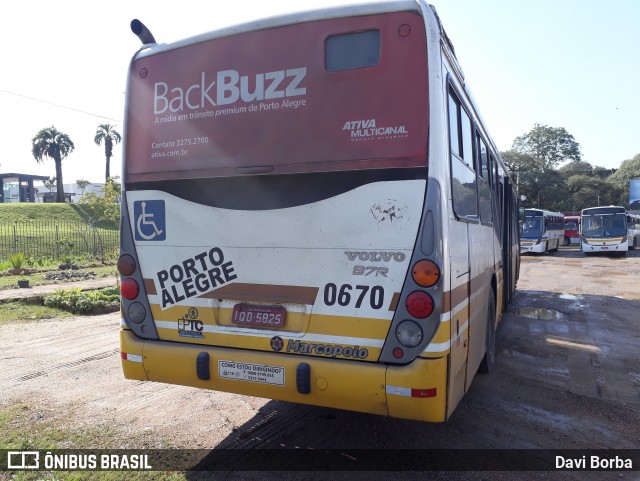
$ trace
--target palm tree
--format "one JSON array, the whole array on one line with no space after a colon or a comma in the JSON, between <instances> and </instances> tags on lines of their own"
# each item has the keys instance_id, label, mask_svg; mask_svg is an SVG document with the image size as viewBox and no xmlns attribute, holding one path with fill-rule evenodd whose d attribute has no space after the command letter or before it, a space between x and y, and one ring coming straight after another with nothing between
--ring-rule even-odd
<instances>
[{"instance_id":1,"label":"palm tree","mask_svg":"<svg viewBox=\"0 0 640 481\"><path fill-rule=\"evenodd\" d=\"M65 203L63 180L62 177L62 160L68 156L73 151L75 147L69 136L59 131L53 126L41 129L32 140L32 154L38 163L43 162L45 157L51 158L55 161L57 191L56 202Z\"/></svg>"},{"instance_id":2,"label":"palm tree","mask_svg":"<svg viewBox=\"0 0 640 481\"><path fill-rule=\"evenodd\" d=\"M110 158L112 157L113 145L119 143L122 139L121 135L115 130L115 126L108 124L100 124L97 129L94 141L97 145L101 145L104 141L106 163L105 184L110 177Z\"/></svg>"}]
</instances>

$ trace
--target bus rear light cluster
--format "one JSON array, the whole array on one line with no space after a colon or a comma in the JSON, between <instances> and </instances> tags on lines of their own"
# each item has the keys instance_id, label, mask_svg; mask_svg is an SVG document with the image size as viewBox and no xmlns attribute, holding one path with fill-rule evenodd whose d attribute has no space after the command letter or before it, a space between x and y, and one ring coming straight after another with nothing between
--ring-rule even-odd
<instances>
[{"instance_id":1,"label":"bus rear light cluster","mask_svg":"<svg viewBox=\"0 0 640 481\"><path fill-rule=\"evenodd\" d=\"M415 283L422 287L432 287L440 280L440 270L434 262L429 260L421 260L414 265L412 271L412 277Z\"/></svg>"},{"instance_id":2,"label":"bus rear light cluster","mask_svg":"<svg viewBox=\"0 0 640 481\"><path fill-rule=\"evenodd\" d=\"M137 263L133 256L126 254L122 254L118 260L117 267L119 273L126 278L122 281L120 288L122 298L128 301L132 301L138 298L140 291L140 287L137 280L127 276L132 276L136 273L137 267ZM127 305L123 303L123 308L127 319L133 323L140 324L145 320L147 314L145 306L139 302L132 302Z\"/></svg>"},{"instance_id":3,"label":"bus rear light cluster","mask_svg":"<svg viewBox=\"0 0 640 481\"><path fill-rule=\"evenodd\" d=\"M419 319L423 319L429 316L433 312L434 306L434 301L430 295L421 291L416 291L408 295L405 303L407 311L411 316Z\"/></svg>"}]
</instances>

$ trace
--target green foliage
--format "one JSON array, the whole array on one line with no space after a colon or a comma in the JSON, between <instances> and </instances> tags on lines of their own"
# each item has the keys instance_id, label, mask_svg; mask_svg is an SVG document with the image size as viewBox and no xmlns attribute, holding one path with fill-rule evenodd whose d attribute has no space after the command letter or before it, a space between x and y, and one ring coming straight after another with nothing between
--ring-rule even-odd
<instances>
[{"instance_id":1,"label":"green foliage","mask_svg":"<svg viewBox=\"0 0 640 481\"><path fill-rule=\"evenodd\" d=\"M10 264L13 269L21 269L23 265L25 262L25 254L22 252L18 252L11 254L8 259Z\"/></svg>"},{"instance_id":2,"label":"green foliage","mask_svg":"<svg viewBox=\"0 0 640 481\"><path fill-rule=\"evenodd\" d=\"M108 124L100 124L97 129L94 140L94 142L98 145L104 144L106 162L105 177L105 182L108 183L111 177L110 172L110 159L113 154L113 145L121 142L122 138L119 132L115 131L115 126Z\"/></svg>"},{"instance_id":3,"label":"green foliage","mask_svg":"<svg viewBox=\"0 0 640 481\"><path fill-rule=\"evenodd\" d=\"M120 205L121 185L116 178L109 178L107 182L101 189L101 195L91 191L83 196L81 203L86 209L85 210L91 217L97 221L105 222L118 223L120 215Z\"/></svg>"},{"instance_id":4,"label":"green foliage","mask_svg":"<svg viewBox=\"0 0 640 481\"><path fill-rule=\"evenodd\" d=\"M88 220L86 214L75 204L41 203L0 203L0 223L8 223L28 221L43 222L85 222Z\"/></svg>"},{"instance_id":5,"label":"green foliage","mask_svg":"<svg viewBox=\"0 0 640 481\"><path fill-rule=\"evenodd\" d=\"M87 180L83 179L79 179L75 181L75 182L79 189L81 189L81 196L84 195L84 192L89 185L91 185L91 182Z\"/></svg>"},{"instance_id":6,"label":"green foliage","mask_svg":"<svg viewBox=\"0 0 640 481\"><path fill-rule=\"evenodd\" d=\"M116 286L104 289L89 291L83 291L77 288L62 290L58 290L54 293L49 295L44 298L44 305L48 307L56 308L71 312L75 314L87 314L113 307L119 302L119 290Z\"/></svg>"},{"instance_id":7,"label":"green foliage","mask_svg":"<svg viewBox=\"0 0 640 481\"><path fill-rule=\"evenodd\" d=\"M512 149L520 153L529 155L534 159L537 166L542 172L552 171L559 164L566 161L581 161L580 145L575 141L574 137L563 128L555 128L544 125L536 124L532 130L526 134L518 137L513 142Z\"/></svg>"},{"instance_id":8,"label":"green foliage","mask_svg":"<svg viewBox=\"0 0 640 481\"><path fill-rule=\"evenodd\" d=\"M56 188L56 181L55 177L51 177L43 181L43 185L51 192Z\"/></svg>"},{"instance_id":9,"label":"green foliage","mask_svg":"<svg viewBox=\"0 0 640 481\"><path fill-rule=\"evenodd\" d=\"M58 244L60 256L59 257L63 262L67 264L71 264L73 256L74 249L75 243L68 239L63 239L55 242Z\"/></svg>"},{"instance_id":10,"label":"green foliage","mask_svg":"<svg viewBox=\"0 0 640 481\"><path fill-rule=\"evenodd\" d=\"M56 201L61 203L64 202L64 193L62 173L62 160L66 158L75 148L74 144L68 135L59 131L53 126L39 130L32 140L32 155L38 163L42 163L46 157L54 160L56 169L56 176L57 194Z\"/></svg>"}]
</instances>

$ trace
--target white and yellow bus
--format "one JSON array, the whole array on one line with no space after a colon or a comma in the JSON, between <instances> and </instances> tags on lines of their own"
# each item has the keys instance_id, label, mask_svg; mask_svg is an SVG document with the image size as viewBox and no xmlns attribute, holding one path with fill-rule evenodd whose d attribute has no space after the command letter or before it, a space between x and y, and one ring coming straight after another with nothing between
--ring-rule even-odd
<instances>
[{"instance_id":1,"label":"white and yellow bus","mask_svg":"<svg viewBox=\"0 0 640 481\"><path fill-rule=\"evenodd\" d=\"M640 215L636 214L627 213L626 217L627 223L628 242L628 246L629 250L633 250L640 246Z\"/></svg>"},{"instance_id":2,"label":"white and yellow bus","mask_svg":"<svg viewBox=\"0 0 640 481\"><path fill-rule=\"evenodd\" d=\"M629 249L629 241L633 242L633 235L629 238L629 231L627 223L627 213L625 208L620 206L603 206L583 209L581 212L581 251L586 254L599 253L613 253L624 257Z\"/></svg>"},{"instance_id":3,"label":"white and yellow bus","mask_svg":"<svg viewBox=\"0 0 640 481\"><path fill-rule=\"evenodd\" d=\"M124 147L120 273L122 298L121 353L123 371L127 379L148 380L437 423L448 419L479 370L488 371L494 366L496 328L515 288L519 270L518 204L514 187L470 95L452 47L433 8L422 1L394 1L293 14L225 29L171 44L156 44L149 30L136 20L131 25L145 45L133 56L128 77Z\"/></svg>"},{"instance_id":4,"label":"white and yellow bus","mask_svg":"<svg viewBox=\"0 0 640 481\"><path fill-rule=\"evenodd\" d=\"M562 243L563 244L565 235L564 214L541 209L532 208L524 210L524 219L521 227L520 244L522 253L544 253L557 251Z\"/></svg>"}]
</instances>

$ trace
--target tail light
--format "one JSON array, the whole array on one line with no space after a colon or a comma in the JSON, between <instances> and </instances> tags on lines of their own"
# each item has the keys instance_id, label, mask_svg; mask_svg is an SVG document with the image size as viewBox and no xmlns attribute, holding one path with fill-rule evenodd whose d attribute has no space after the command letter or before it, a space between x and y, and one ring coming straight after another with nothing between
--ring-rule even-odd
<instances>
[{"instance_id":1,"label":"tail light","mask_svg":"<svg viewBox=\"0 0 640 481\"><path fill-rule=\"evenodd\" d=\"M133 279L130 278L123 281L121 285L121 293L124 298L128 300L132 300L138 297L139 291L139 287L137 282Z\"/></svg>"},{"instance_id":2,"label":"tail light","mask_svg":"<svg viewBox=\"0 0 640 481\"><path fill-rule=\"evenodd\" d=\"M405 320L398 324L396 331L396 336L401 345L411 348L418 346L422 342L423 336L422 328L415 321L409 320Z\"/></svg>"},{"instance_id":3,"label":"tail light","mask_svg":"<svg viewBox=\"0 0 640 481\"><path fill-rule=\"evenodd\" d=\"M440 280L440 271L437 265L433 261L427 260L421 260L414 265L412 271L412 277L414 281L417 284L423 287L432 287Z\"/></svg>"},{"instance_id":4,"label":"tail light","mask_svg":"<svg viewBox=\"0 0 640 481\"><path fill-rule=\"evenodd\" d=\"M134 259L131 255L126 254L121 256L118 260L117 265L118 272L122 275L129 276L133 274L136 268L136 263Z\"/></svg>"},{"instance_id":5,"label":"tail light","mask_svg":"<svg viewBox=\"0 0 640 481\"><path fill-rule=\"evenodd\" d=\"M421 291L416 291L408 295L405 303L407 311L410 315L416 318L421 319L428 317L433 312L434 306L434 302L430 295Z\"/></svg>"}]
</instances>

